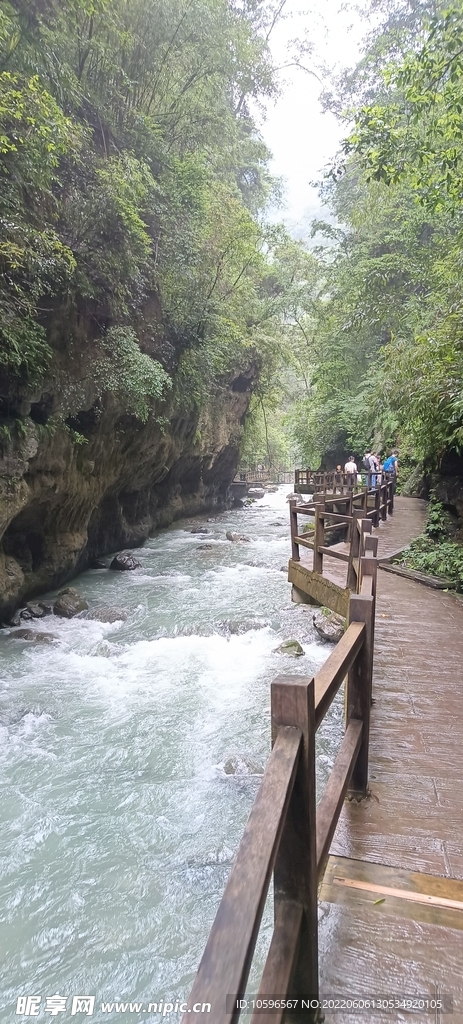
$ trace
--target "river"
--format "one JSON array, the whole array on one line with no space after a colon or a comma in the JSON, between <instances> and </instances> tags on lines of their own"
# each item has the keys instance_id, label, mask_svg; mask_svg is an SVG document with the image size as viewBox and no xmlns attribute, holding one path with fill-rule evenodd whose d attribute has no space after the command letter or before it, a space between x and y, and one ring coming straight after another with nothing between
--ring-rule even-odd
<instances>
[{"instance_id":1,"label":"river","mask_svg":"<svg viewBox=\"0 0 463 1024\"><path fill-rule=\"evenodd\" d=\"M143 567L125 574L91 569L72 583L93 606L113 604L128 610L127 621L110 624L92 620L47 618L32 625L58 637L52 645L25 643L1 630L0 749L2 784L0 885L2 973L0 1003L1 1020L14 1021L17 996L42 994L39 1019L85 1019L82 1013L70 1016L73 995L95 995L94 1019L157 1023L162 1019L177 1022L181 1014L101 1011L102 1001L174 1001L188 994L269 752L270 682L278 673L313 673L331 650L316 638L309 607L292 605L284 566L290 552L286 485L249 507L183 521L155 534L135 554ZM342 705L336 700L318 738L317 772L320 783L325 780L341 736ZM269 898L249 989L255 991L269 939L272 907ZM274 652L279 643L290 636L301 640L306 656L297 659ZM45 1012L45 998L57 994L66 999L66 1012ZM250 542L231 543L224 537L228 529L250 536ZM190 531L200 525L210 530L204 537Z\"/></svg>"}]
</instances>

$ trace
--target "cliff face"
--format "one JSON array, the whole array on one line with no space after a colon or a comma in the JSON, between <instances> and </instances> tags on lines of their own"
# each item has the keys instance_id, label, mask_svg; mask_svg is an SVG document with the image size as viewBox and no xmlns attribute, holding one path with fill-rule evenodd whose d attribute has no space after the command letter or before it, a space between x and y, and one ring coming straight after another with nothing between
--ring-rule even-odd
<instances>
[{"instance_id":1,"label":"cliff face","mask_svg":"<svg viewBox=\"0 0 463 1024\"><path fill-rule=\"evenodd\" d=\"M227 489L236 471L241 431L256 375L255 366L229 380L227 385L198 412L186 402L184 415L163 407L161 425L152 416L146 424L127 414L113 394L96 403L91 393L74 410L70 429L62 422L55 426L49 411L63 403L63 396L46 390L20 398L20 418L4 416L0 468L0 620L6 621L22 601L68 580L91 563L94 558L117 549L139 545L159 526L165 526L178 517L225 506Z\"/></svg>"}]
</instances>

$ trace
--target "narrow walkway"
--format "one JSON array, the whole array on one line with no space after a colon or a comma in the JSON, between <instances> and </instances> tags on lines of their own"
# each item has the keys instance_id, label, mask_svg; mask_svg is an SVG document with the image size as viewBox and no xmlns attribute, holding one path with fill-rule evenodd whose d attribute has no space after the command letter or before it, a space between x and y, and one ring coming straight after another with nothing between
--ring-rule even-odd
<instances>
[{"instance_id":1,"label":"narrow walkway","mask_svg":"<svg viewBox=\"0 0 463 1024\"><path fill-rule=\"evenodd\" d=\"M399 1007L386 1013L363 1010L356 1015L326 1011L326 1024L404 1021L463 1023L463 602L450 593L443 593L379 570L378 577L374 674L370 748L370 797L360 803L346 802L339 822L320 895L320 990L322 995L403 997L420 995L431 999L443 994L453 995L454 1011L449 1017L433 1009L410 1013ZM380 559L401 548L421 532L424 518L424 503L414 499L396 499L396 514L378 529ZM325 564L329 575L339 583L341 566L327 558Z\"/></svg>"}]
</instances>

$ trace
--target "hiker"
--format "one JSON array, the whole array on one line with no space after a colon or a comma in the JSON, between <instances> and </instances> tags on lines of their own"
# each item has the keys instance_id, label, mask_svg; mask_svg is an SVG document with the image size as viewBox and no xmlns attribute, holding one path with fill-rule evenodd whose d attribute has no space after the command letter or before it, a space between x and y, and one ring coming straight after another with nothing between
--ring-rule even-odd
<instances>
[{"instance_id":1,"label":"hiker","mask_svg":"<svg viewBox=\"0 0 463 1024\"><path fill-rule=\"evenodd\" d=\"M392 479L393 483L393 487L394 493L396 488L396 483L398 475L398 453L395 449L388 458L384 461L383 468L384 472Z\"/></svg>"},{"instance_id":2,"label":"hiker","mask_svg":"<svg viewBox=\"0 0 463 1024\"><path fill-rule=\"evenodd\" d=\"M366 482L368 487L374 488L376 485L377 475L379 468L379 461L377 456L375 453L368 451L363 458L363 467L367 474L367 478Z\"/></svg>"},{"instance_id":3,"label":"hiker","mask_svg":"<svg viewBox=\"0 0 463 1024\"><path fill-rule=\"evenodd\" d=\"M348 460L345 465L344 470L348 477L347 483L350 487L354 487L356 481L358 469L356 464L354 460L354 456L350 455Z\"/></svg>"}]
</instances>

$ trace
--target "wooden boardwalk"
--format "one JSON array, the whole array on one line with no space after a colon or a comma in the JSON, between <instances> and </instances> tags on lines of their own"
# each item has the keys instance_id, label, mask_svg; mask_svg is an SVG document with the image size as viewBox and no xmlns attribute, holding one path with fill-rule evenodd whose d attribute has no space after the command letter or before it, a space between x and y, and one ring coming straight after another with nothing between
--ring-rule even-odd
<instances>
[{"instance_id":1,"label":"wooden boardwalk","mask_svg":"<svg viewBox=\"0 0 463 1024\"><path fill-rule=\"evenodd\" d=\"M270 945L250 1024L309 1024L311 997L319 994L325 1024L388 1024L412 1021L416 1024L463 1024L463 678L463 602L453 593L433 590L418 582L380 570L381 560L400 550L423 530L425 502L394 497L391 482L382 480L374 487L336 498L325 492L301 509L290 503L291 550L288 572L295 599L342 605L349 625L313 679L296 674L277 677L271 688L272 750L225 889L182 1018L182 1024L200 1024L204 1000L214 1008L215 1024L237 1024L245 1004L244 996L268 887L273 875L275 915ZM347 679L345 732L318 806L315 779L315 734L341 685ZM326 545L332 529L348 528L350 544ZM291 992L298 995L297 1018L286 1013ZM314 513L314 526L299 530L298 518Z\"/></svg>"},{"instance_id":2,"label":"wooden boardwalk","mask_svg":"<svg viewBox=\"0 0 463 1024\"><path fill-rule=\"evenodd\" d=\"M437 592L415 582L378 571L373 694L370 741L370 796L362 802L345 802L320 891L320 995L363 996L421 995L431 999L443 994L453 995L454 1013L448 1016L437 1011L410 1013L398 1007L392 1012L326 1013L327 1024L405 1021L463 1024L463 601L450 593ZM385 557L400 549L421 532L424 519L424 502L397 497L396 514L374 532L379 537L378 558ZM326 556L324 573L340 584L345 582L345 566ZM311 566L311 553L300 551L306 565Z\"/></svg>"}]
</instances>

